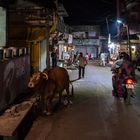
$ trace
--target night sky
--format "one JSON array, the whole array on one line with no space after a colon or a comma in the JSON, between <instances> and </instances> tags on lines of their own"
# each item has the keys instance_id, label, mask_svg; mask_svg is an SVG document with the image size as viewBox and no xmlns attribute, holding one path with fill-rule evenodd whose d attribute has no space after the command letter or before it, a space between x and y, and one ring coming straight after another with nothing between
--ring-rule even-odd
<instances>
[{"instance_id":1,"label":"night sky","mask_svg":"<svg viewBox=\"0 0 140 140\"><path fill-rule=\"evenodd\" d=\"M69 16L64 18L65 23L69 25L101 25L102 30L104 34L110 32L113 34L115 34L116 30L115 23L117 10L116 9L116 0L60 0L60 3L63 3L64 7L66 10ZM107 28L107 26L106 17L108 21L109 28Z\"/></svg>"}]
</instances>

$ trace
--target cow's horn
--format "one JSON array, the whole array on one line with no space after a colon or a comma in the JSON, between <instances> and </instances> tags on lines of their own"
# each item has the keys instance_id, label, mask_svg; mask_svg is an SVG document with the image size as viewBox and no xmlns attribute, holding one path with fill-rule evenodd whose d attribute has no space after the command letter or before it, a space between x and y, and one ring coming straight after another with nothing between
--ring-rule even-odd
<instances>
[{"instance_id":1,"label":"cow's horn","mask_svg":"<svg viewBox=\"0 0 140 140\"><path fill-rule=\"evenodd\" d=\"M36 80L38 80L40 78L40 74L37 74L36 76Z\"/></svg>"},{"instance_id":2,"label":"cow's horn","mask_svg":"<svg viewBox=\"0 0 140 140\"><path fill-rule=\"evenodd\" d=\"M46 80L48 80L48 75L45 73L42 74L44 75Z\"/></svg>"}]
</instances>

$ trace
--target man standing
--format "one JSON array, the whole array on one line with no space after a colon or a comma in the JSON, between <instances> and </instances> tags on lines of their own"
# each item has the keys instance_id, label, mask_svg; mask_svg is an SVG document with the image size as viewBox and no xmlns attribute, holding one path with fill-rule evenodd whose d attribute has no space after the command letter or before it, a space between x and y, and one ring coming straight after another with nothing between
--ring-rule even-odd
<instances>
[{"instance_id":1,"label":"man standing","mask_svg":"<svg viewBox=\"0 0 140 140\"><path fill-rule=\"evenodd\" d=\"M52 67L56 67L57 65L57 56L56 49L54 48L51 54L52 62Z\"/></svg>"},{"instance_id":2,"label":"man standing","mask_svg":"<svg viewBox=\"0 0 140 140\"><path fill-rule=\"evenodd\" d=\"M101 61L101 66L105 66L106 64L106 57L105 53L101 53L100 57Z\"/></svg>"},{"instance_id":3,"label":"man standing","mask_svg":"<svg viewBox=\"0 0 140 140\"><path fill-rule=\"evenodd\" d=\"M87 63L87 61L85 57L83 57L83 53L81 51L78 59L79 61L79 80L81 77L81 73L83 78L84 78L85 71L85 67Z\"/></svg>"}]
</instances>

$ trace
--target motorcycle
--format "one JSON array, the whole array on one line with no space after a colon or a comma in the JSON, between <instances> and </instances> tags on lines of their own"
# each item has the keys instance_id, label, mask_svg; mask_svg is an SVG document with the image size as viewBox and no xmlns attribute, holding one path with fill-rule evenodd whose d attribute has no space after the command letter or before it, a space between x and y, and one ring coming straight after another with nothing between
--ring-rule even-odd
<instances>
[{"instance_id":1,"label":"motorcycle","mask_svg":"<svg viewBox=\"0 0 140 140\"><path fill-rule=\"evenodd\" d=\"M119 97L123 98L124 102L128 104L132 103L131 102L131 98L134 98L134 94L135 82L134 78L131 76L126 76L126 77L121 79L119 73L119 68L115 68L117 69L112 69L113 77L112 75L112 79L113 91L112 92L114 97Z\"/></svg>"},{"instance_id":2,"label":"motorcycle","mask_svg":"<svg viewBox=\"0 0 140 140\"><path fill-rule=\"evenodd\" d=\"M131 98L134 97L134 79L132 77L128 77L124 80L124 84L122 85L124 88L124 92L123 97L125 102L129 104L131 103Z\"/></svg>"}]
</instances>

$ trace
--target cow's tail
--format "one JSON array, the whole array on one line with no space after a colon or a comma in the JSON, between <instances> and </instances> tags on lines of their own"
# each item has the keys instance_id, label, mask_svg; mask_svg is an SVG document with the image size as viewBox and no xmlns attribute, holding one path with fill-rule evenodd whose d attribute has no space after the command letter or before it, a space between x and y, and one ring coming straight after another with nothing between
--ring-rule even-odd
<instances>
[{"instance_id":1,"label":"cow's tail","mask_svg":"<svg viewBox=\"0 0 140 140\"><path fill-rule=\"evenodd\" d=\"M71 96L74 96L74 90L72 82L74 81L70 81L71 87L72 87L71 90Z\"/></svg>"}]
</instances>

